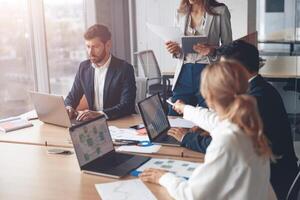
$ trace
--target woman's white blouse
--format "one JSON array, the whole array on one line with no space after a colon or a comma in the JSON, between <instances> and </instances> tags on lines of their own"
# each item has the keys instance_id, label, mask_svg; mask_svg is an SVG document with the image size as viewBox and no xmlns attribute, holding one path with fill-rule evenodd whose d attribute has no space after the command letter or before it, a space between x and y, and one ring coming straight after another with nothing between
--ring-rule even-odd
<instances>
[{"instance_id":1,"label":"woman's white blouse","mask_svg":"<svg viewBox=\"0 0 300 200\"><path fill-rule=\"evenodd\" d=\"M216 113L204 108L197 108L190 106L185 106L184 113L184 118L192 121L202 128L210 132L212 141L207 149L204 163L200 164L195 170L189 180L181 179L170 173L167 173L160 178L159 183L166 188L171 196L176 199L197 200L207 199L212 200L223 200L227 199L246 200L257 200L276 199L272 188L269 181L270 177L270 161L259 156L255 152L251 141L238 126L227 120L220 121Z\"/></svg>"}]
</instances>

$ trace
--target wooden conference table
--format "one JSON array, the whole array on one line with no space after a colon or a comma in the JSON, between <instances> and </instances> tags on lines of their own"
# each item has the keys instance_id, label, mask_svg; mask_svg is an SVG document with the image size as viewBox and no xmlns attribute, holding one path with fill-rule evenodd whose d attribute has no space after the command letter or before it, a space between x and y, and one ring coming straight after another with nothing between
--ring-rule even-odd
<instances>
[{"instance_id":1,"label":"wooden conference table","mask_svg":"<svg viewBox=\"0 0 300 200\"><path fill-rule=\"evenodd\" d=\"M75 154L69 155L56 155L47 153L47 147L42 146L6 143L0 143L0 156L1 160L0 181L0 199L45 200L63 200L67 199L78 200L89 200L100 199L95 187L95 184L111 182L117 180L115 179L81 173L77 161ZM154 184L145 183L157 199L161 199L166 200L171 199L166 190L161 186ZM123 179L130 179L135 177L128 176Z\"/></svg>"},{"instance_id":2,"label":"wooden conference table","mask_svg":"<svg viewBox=\"0 0 300 200\"><path fill-rule=\"evenodd\" d=\"M51 147L56 147L73 148L71 140L68 129L50 124L46 124L38 120L31 121L35 126L11 132L5 133L0 133L0 142L13 143L26 144L35 145L39 145ZM162 146L158 153L154 153L154 154L172 157L202 158L203 158L202 154L180 147L174 147ZM116 120L108 121L108 125L116 126L120 128L127 128L130 126L142 123L142 118L138 115L133 115Z\"/></svg>"},{"instance_id":3,"label":"wooden conference table","mask_svg":"<svg viewBox=\"0 0 300 200\"><path fill-rule=\"evenodd\" d=\"M1 160L0 181L0 199L27 199L34 200L47 199L51 200L62 199L101 199L95 188L95 184L116 181L115 179L81 173L75 154L69 155L59 155L46 153L48 148L72 148L68 129L42 123L38 119L33 121L34 126L32 127L12 132L0 134L0 156ZM152 154L147 154L147 156L201 162L203 161L203 154L198 153L179 147L162 147L159 152ZM141 117L137 115L133 115L125 118L113 121L109 121L109 125L113 125L124 128L141 122ZM171 199L166 190L161 186L154 184L145 183L157 199ZM135 177L128 176L123 179L130 179Z\"/></svg>"},{"instance_id":4,"label":"wooden conference table","mask_svg":"<svg viewBox=\"0 0 300 200\"><path fill-rule=\"evenodd\" d=\"M53 146L70 148L74 148L73 147L69 133L68 129L66 128L44 123L38 120L31 120L34 126L28 128L22 129L4 134L0 134L0 142L6 142L37 145ZM108 124L116 126L120 128L125 128L135 124L141 123L141 119L139 115L133 115L127 117L112 121L108 121Z\"/></svg>"}]
</instances>

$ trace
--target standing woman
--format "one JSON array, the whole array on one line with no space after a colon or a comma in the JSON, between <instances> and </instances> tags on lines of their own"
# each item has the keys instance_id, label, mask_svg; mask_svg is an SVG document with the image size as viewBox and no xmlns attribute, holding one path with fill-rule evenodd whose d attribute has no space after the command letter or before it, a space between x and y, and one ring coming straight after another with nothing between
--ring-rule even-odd
<instances>
[{"instance_id":1,"label":"standing woman","mask_svg":"<svg viewBox=\"0 0 300 200\"><path fill-rule=\"evenodd\" d=\"M172 102L174 102L179 99L183 101L187 104L195 106L195 105L206 106L205 102L199 91L200 75L203 69L210 61L215 52L215 49L221 45L219 44L229 44L232 40L232 35L229 10L225 4L212 0L182 0L176 14L175 25L179 27L184 35L189 36L206 36L208 39L207 44L198 44L194 46L194 50L198 53L193 53L183 54L183 53L178 43L171 41L167 42L166 45L167 50L173 55L173 57L178 59L178 63L176 69L174 77ZM169 115L177 115L170 106L169 108Z\"/></svg>"}]
</instances>

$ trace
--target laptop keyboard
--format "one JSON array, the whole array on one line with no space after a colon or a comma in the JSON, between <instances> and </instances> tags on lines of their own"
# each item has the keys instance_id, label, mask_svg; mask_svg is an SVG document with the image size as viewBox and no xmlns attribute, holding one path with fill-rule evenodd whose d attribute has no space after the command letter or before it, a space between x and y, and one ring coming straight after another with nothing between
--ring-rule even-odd
<instances>
[{"instance_id":1,"label":"laptop keyboard","mask_svg":"<svg viewBox=\"0 0 300 200\"><path fill-rule=\"evenodd\" d=\"M168 135L164 134L163 136L159 138L160 143L161 142L170 143L174 144L179 143L176 139Z\"/></svg>"},{"instance_id":2,"label":"laptop keyboard","mask_svg":"<svg viewBox=\"0 0 300 200\"><path fill-rule=\"evenodd\" d=\"M115 153L109 156L105 157L104 158L101 162L104 163L108 163L112 166L117 166L125 162L134 156L134 155L123 154Z\"/></svg>"}]
</instances>

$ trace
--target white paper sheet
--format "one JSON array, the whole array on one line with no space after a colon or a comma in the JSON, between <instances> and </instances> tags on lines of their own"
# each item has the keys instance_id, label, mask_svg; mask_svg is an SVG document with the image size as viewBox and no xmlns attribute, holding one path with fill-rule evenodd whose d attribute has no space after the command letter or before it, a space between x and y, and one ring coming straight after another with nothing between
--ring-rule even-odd
<instances>
[{"instance_id":1,"label":"white paper sheet","mask_svg":"<svg viewBox=\"0 0 300 200\"><path fill-rule=\"evenodd\" d=\"M161 159L153 158L138 168L136 171L141 172L148 168L153 168L166 170L178 176L188 178L192 175L193 171L200 165L199 163L184 161L180 160L166 159Z\"/></svg>"},{"instance_id":2,"label":"white paper sheet","mask_svg":"<svg viewBox=\"0 0 300 200\"><path fill-rule=\"evenodd\" d=\"M38 117L36 111L37 110L31 110L31 111L24 113L18 116L19 117L23 119L31 120L32 119L37 119Z\"/></svg>"},{"instance_id":3,"label":"white paper sheet","mask_svg":"<svg viewBox=\"0 0 300 200\"><path fill-rule=\"evenodd\" d=\"M0 120L0 123L11 121L22 119L21 118L17 116L15 117L11 117L5 118Z\"/></svg>"},{"instance_id":4,"label":"white paper sheet","mask_svg":"<svg viewBox=\"0 0 300 200\"><path fill-rule=\"evenodd\" d=\"M158 152L161 147L161 145L142 146L130 145L124 145L119 147L115 150L120 151L128 152L141 153L154 153Z\"/></svg>"},{"instance_id":5,"label":"white paper sheet","mask_svg":"<svg viewBox=\"0 0 300 200\"><path fill-rule=\"evenodd\" d=\"M176 42L181 43L181 39L182 35L181 31L179 27L171 26L161 26L148 23L147 22L147 27L154 33L166 42L168 41L172 41Z\"/></svg>"},{"instance_id":6,"label":"white paper sheet","mask_svg":"<svg viewBox=\"0 0 300 200\"><path fill-rule=\"evenodd\" d=\"M6 118L0 120L0 123L8 121L11 121L19 119L23 119L27 120L36 119L38 118L36 111L37 110L31 110L31 111L24 113L20 115Z\"/></svg>"},{"instance_id":7,"label":"white paper sheet","mask_svg":"<svg viewBox=\"0 0 300 200\"><path fill-rule=\"evenodd\" d=\"M109 126L109 130L112 138L114 140L118 139L129 140L145 141L149 141L149 139L148 135L139 135L139 133L134 129L127 128L127 129L115 127L116 126Z\"/></svg>"},{"instance_id":8,"label":"white paper sheet","mask_svg":"<svg viewBox=\"0 0 300 200\"><path fill-rule=\"evenodd\" d=\"M110 183L98 184L95 185L97 191L101 197L102 200L156 200L156 198L146 186L140 179L132 179L134 180L118 181Z\"/></svg>"},{"instance_id":9,"label":"white paper sheet","mask_svg":"<svg viewBox=\"0 0 300 200\"><path fill-rule=\"evenodd\" d=\"M193 128L191 127L196 126L193 122L186 120L182 118L178 118L172 119L169 118L170 126L173 127L188 128Z\"/></svg>"}]
</instances>

